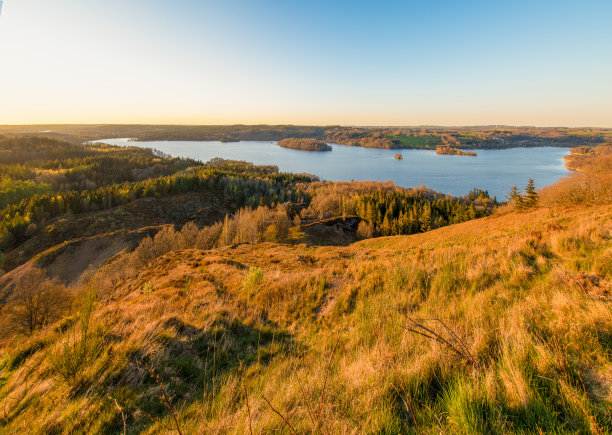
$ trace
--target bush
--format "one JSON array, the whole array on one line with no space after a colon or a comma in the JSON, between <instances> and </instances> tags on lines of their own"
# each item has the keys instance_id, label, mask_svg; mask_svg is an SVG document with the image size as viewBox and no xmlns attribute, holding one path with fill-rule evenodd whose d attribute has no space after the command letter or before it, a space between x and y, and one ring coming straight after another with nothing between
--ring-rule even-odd
<instances>
[{"instance_id":1,"label":"bush","mask_svg":"<svg viewBox=\"0 0 612 435\"><path fill-rule=\"evenodd\" d=\"M361 239L366 239L374 237L375 233L375 229L374 224L369 223L365 221L361 221L358 225L357 232L357 236Z\"/></svg>"},{"instance_id":2,"label":"bush","mask_svg":"<svg viewBox=\"0 0 612 435\"><path fill-rule=\"evenodd\" d=\"M138 247L134 250L133 255L135 266L138 267L148 264L152 260L161 256L168 252L185 248L186 242L181 232L177 232L173 226L164 226L153 238L149 237L144 238L140 243ZM186 233L192 231L191 227L187 229Z\"/></svg>"},{"instance_id":3,"label":"bush","mask_svg":"<svg viewBox=\"0 0 612 435\"><path fill-rule=\"evenodd\" d=\"M182 228L180 232L180 237L183 243L183 248L191 248L195 247L198 238L199 230L196 224L192 222L187 222Z\"/></svg>"},{"instance_id":4,"label":"bush","mask_svg":"<svg viewBox=\"0 0 612 435\"><path fill-rule=\"evenodd\" d=\"M251 267L248 273L242 282L242 287L246 292L251 293L255 287L260 283L263 278L263 272L261 268L255 267Z\"/></svg>"}]
</instances>

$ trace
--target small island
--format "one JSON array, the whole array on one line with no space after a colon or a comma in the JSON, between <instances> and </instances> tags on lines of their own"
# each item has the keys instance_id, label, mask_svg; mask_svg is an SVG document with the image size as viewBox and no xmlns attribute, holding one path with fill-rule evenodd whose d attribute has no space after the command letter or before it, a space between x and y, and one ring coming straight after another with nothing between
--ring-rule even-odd
<instances>
[{"instance_id":1,"label":"small island","mask_svg":"<svg viewBox=\"0 0 612 435\"><path fill-rule=\"evenodd\" d=\"M307 138L287 138L279 141L277 146L288 148L306 151L330 151L333 149L328 144L323 141L317 139Z\"/></svg>"},{"instance_id":2,"label":"small island","mask_svg":"<svg viewBox=\"0 0 612 435\"><path fill-rule=\"evenodd\" d=\"M449 146L437 146L436 149L436 153L442 155L452 155L473 156L477 156L477 153L473 151L465 151L458 148L453 147Z\"/></svg>"}]
</instances>

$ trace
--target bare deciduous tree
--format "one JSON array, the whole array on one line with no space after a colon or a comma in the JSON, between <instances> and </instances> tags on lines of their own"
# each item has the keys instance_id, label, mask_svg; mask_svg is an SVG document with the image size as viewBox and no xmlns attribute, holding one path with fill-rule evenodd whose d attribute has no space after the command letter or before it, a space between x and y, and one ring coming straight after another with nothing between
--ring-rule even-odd
<instances>
[{"instance_id":1,"label":"bare deciduous tree","mask_svg":"<svg viewBox=\"0 0 612 435\"><path fill-rule=\"evenodd\" d=\"M42 328L59 317L68 304L68 294L66 288L60 284L47 278L42 270L35 269L23 275L17 282L15 290L7 306L6 311L11 323L21 332L31 334L36 330Z\"/></svg>"}]
</instances>

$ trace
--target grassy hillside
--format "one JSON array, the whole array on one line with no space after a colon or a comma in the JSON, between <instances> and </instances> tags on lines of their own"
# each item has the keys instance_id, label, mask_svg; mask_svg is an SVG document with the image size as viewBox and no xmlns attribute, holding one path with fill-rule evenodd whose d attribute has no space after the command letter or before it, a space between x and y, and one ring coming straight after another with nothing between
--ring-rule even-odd
<instances>
[{"instance_id":1,"label":"grassy hillside","mask_svg":"<svg viewBox=\"0 0 612 435\"><path fill-rule=\"evenodd\" d=\"M62 216L49 223L71 238L70 222L85 230L100 215L116 223L124 216L127 227L89 234L45 249L0 279L3 300L0 312L0 433L513 433L608 433L612 431L612 206L607 197L610 187L597 169L540 192L539 206L518 211L509 203L493 215L456 224L491 205L480 191L471 192L473 199L451 200L428 191L417 192L383 184L310 182L307 186L288 184L309 201L286 207L242 208L211 226L137 228L147 220L134 210L151 210L151 220L189 219L177 196L141 199L107 210ZM412 221L418 234L371 238L345 246L315 246L318 235L306 234L310 227L332 222L342 227L341 213L368 235L389 234ZM248 178L217 198L234 208L243 191L261 182ZM457 211L438 228L432 212L446 202ZM599 168L600 148L584 157L582 167ZM35 234L28 240L53 243L54 237ZM82 271L90 259L94 267Z\"/></svg>"},{"instance_id":2,"label":"grassy hillside","mask_svg":"<svg viewBox=\"0 0 612 435\"><path fill-rule=\"evenodd\" d=\"M239 433L275 431L284 432L507 432L568 431L599 434L611 430L612 314L610 307L612 272L612 206L539 209L522 215L514 212L443 228L425 234L375 239L344 248L249 244L209 251L187 250L167 253L110 290L97 295L90 318L77 307L59 324L27 339L17 339L4 350L2 364L2 422L7 432L122 431L122 419L114 399L122 410L129 431L173 431L177 422L183 434L203 431ZM88 326L87 345L81 328ZM444 341L427 338L436 332Z\"/></svg>"}]
</instances>

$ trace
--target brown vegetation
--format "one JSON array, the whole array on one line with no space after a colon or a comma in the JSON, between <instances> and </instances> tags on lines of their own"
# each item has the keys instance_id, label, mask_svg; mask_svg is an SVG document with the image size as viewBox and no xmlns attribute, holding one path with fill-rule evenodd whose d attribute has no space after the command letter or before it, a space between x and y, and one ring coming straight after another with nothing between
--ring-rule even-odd
<instances>
[{"instance_id":1,"label":"brown vegetation","mask_svg":"<svg viewBox=\"0 0 612 435\"><path fill-rule=\"evenodd\" d=\"M15 284L11 295L2 307L3 332L0 336L1 340L20 332L30 335L37 330L45 327L61 318L68 307L70 302L70 295L67 289L58 283L48 279L43 271L39 269L33 269L21 276Z\"/></svg>"},{"instance_id":2,"label":"brown vegetation","mask_svg":"<svg viewBox=\"0 0 612 435\"><path fill-rule=\"evenodd\" d=\"M552 206L584 204L599 205L612 203L612 145L604 144L596 147L580 147L572 149L570 155L566 156L566 166L570 169L578 172L570 174L552 185L541 189L540 193L542 205Z\"/></svg>"},{"instance_id":3,"label":"brown vegetation","mask_svg":"<svg viewBox=\"0 0 612 435\"><path fill-rule=\"evenodd\" d=\"M572 148L569 155L565 157L567 167L572 170L592 175L599 174L608 174L612 173L612 144L603 144L596 147L588 147L584 146L580 147Z\"/></svg>"},{"instance_id":4,"label":"brown vegetation","mask_svg":"<svg viewBox=\"0 0 612 435\"><path fill-rule=\"evenodd\" d=\"M558 209L538 208L523 214L509 213L440 229L420 235L367 240L346 248L279 245L270 243L247 244L206 251L190 249L170 250L100 290L87 328L103 338L73 379L64 380L53 343L81 343L81 321L66 329L49 328L7 349L5 380L0 392L3 423L11 433L28 429L35 432L86 430L105 433L121 431L124 419L130 432L181 430L187 432L259 433L288 431L289 424L296 432L437 432L477 432L546 431L607 432L612 401L609 382L612 371L606 341L612 332L610 309L610 237L611 207L581 207ZM405 314L417 324L434 331L440 340L408 332ZM180 236L169 231L155 245L193 237L194 228L183 228ZM160 376L156 382L136 361L144 362ZM157 382L163 382L168 401L161 407L157 397L162 394ZM459 355L443 341L465 348ZM98 275L112 277L112 269L102 268ZM423 319L442 319L446 328ZM120 256L107 266L129 262ZM32 349L23 357L18 349ZM63 354L69 361L79 354ZM106 395L116 398L120 410Z\"/></svg>"}]
</instances>

